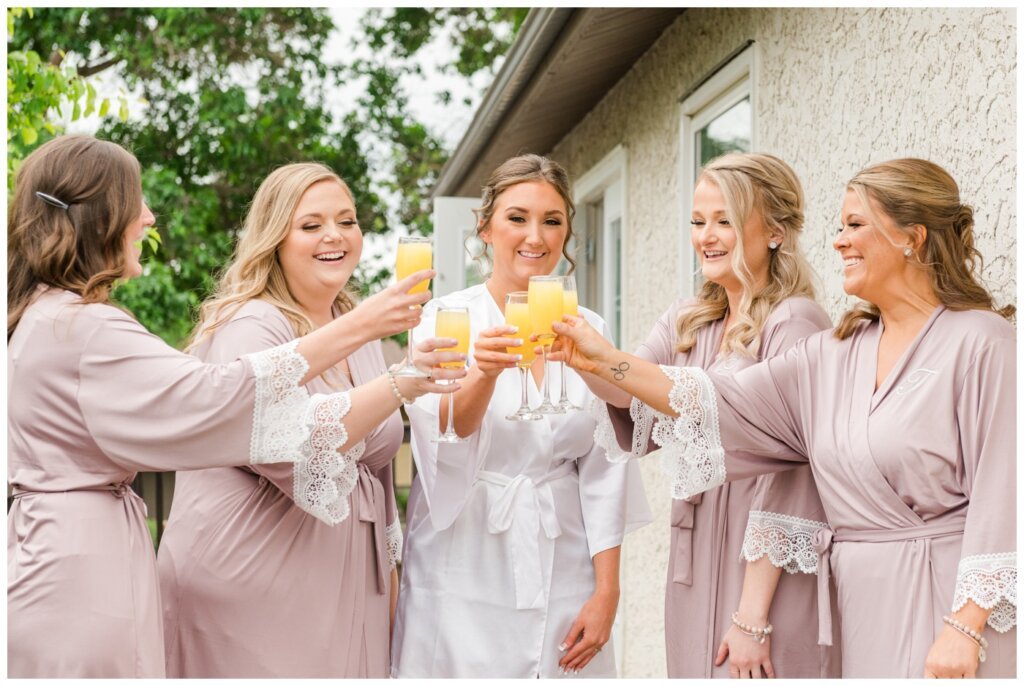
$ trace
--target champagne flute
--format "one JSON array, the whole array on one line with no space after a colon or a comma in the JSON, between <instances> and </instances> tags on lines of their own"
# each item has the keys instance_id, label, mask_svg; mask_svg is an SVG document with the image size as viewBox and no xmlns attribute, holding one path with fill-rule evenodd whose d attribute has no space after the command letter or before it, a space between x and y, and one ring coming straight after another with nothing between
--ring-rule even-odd
<instances>
[{"instance_id":1,"label":"champagne flute","mask_svg":"<svg viewBox=\"0 0 1024 686\"><path fill-rule=\"evenodd\" d=\"M507 325L518 327L518 331L515 336L522 338L523 346L506 348L509 354L517 354L523 356L517 365L521 381L521 405L515 413L505 417L511 421L527 421L543 419L542 415L531 411L528 404L528 377L529 371L535 358L535 344L528 339L532 331L528 305L528 291L507 293L505 304L505 321Z\"/></svg>"},{"instance_id":2,"label":"champagne flute","mask_svg":"<svg viewBox=\"0 0 1024 686\"><path fill-rule=\"evenodd\" d=\"M570 275L566 275L562 277L563 298L563 315L579 316L578 305L578 296L574 277ZM566 371L566 366L564 362L559 364L560 370L561 391L560 399L556 406L567 412L579 410L583 409L571 403L567 396Z\"/></svg>"},{"instance_id":3,"label":"champagne flute","mask_svg":"<svg viewBox=\"0 0 1024 686\"><path fill-rule=\"evenodd\" d=\"M400 281L418 271L432 268L432 238L416 236L401 236L399 242L396 259L396 279ZM413 341L413 332L411 328L408 333L408 355L405 364L393 372L393 376L427 378L429 373L418 369L413 363L414 348ZM409 290L409 294L427 291L428 282L424 280Z\"/></svg>"},{"instance_id":4,"label":"champagne flute","mask_svg":"<svg viewBox=\"0 0 1024 686\"><path fill-rule=\"evenodd\" d=\"M562 276L531 276L529 280L528 293L528 307L531 323L532 332L537 335L544 354L544 378L542 394L542 404L533 410L542 414L562 414L566 411L552 403L550 397L550 377L547 356L555 337L552 327L553 321L561 321L564 304L564 297L562 293Z\"/></svg>"},{"instance_id":5,"label":"champagne flute","mask_svg":"<svg viewBox=\"0 0 1024 686\"><path fill-rule=\"evenodd\" d=\"M449 338L456 339L457 343L454 347L444 348L437 348L440 352L450 351L468 354L470 339L470 324L468 308L463 306L442 305L438 307L435 325L435 337L440 338ZM454 430L454 393L448 393L448 414L446 431L432 440L433 442L454 443L467 442L466 438L459 437ZM464 360L445 362L439 365L444 368L462 368L466 365ZM454 380L448 383L455 383Z\"/></svg>"}]
</instances>

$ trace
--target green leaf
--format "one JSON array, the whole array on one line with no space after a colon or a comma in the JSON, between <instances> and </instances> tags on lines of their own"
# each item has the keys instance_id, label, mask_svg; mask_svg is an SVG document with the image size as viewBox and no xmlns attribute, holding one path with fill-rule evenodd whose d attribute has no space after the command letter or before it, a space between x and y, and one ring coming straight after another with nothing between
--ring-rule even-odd
<instances>
[{"instance_id":1,"label":"green leaf","mask_svg":"<svg viewBox=\"0 0 1024 686\"><path fill-rule=\"evenodd\" d=\"M26 126L21 129L21 135L23 142L27 145L32 145L38 140L38 133L36 129L30 126Z\"/></svg>"},{"instance_id":2,"label":"green leaf","mask_svg":"<svg viewBox=\"0 0 1024 686\"><path fill-rule=\"evenodd\" d=\"M103 98L99 108L98 113L100 117L105 117L109 111L110 105L110 98Z\"/></svg>"},{"instance_id":3,"label":"green leaf","mask_svg":"<svg viewBox=\"0 0 1024 686\"><path fill-rule=\"evenodd\" d=\"M126 99L121 99L120 104L118 118L123 122L127 122L129 115L128 104Z\"/></svg>"}]
</instances>

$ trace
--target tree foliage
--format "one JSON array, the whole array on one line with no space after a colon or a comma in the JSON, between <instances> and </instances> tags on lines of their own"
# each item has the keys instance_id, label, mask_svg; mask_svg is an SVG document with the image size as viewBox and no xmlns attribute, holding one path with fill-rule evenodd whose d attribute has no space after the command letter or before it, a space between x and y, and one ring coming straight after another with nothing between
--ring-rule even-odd
<instances>
[{"instance_id":1,"label":"tree foliage","mask_svg":"<svg viewBox=\"0 0 1024 686\"><path fill-rule=\"evenodd\" d=\"M402 76L420 74L416 55L436 36L446 31L459 54L449 67L464 75L493 67L528 10L407 8L368 11L361 27L374 52L371 59L342 62L323 53L333 25L327 10L300 8L47 8L38 10L8 42L13 54L36 54L36 64L85 88L86 110L95 99L88 77L114 70L143 103L123 121L104 120L98 135L124 145L140 159L147 202L156 214L164 242L157 256L147 254L146 273L118 289L115 296L149 328L173 344L181 343L191 329L191 313L214 285L219 271L229 260L245 210L260 181L276 167L291 162L313 160L327 164L349 183L356 198L362 231L381 233L401 227L410 232L429 233L429 191L449 154L437 138L410 114ZM333 86L351 79L365 79L366 89L349 111L336 113L325 97ZM44 128L48 101L41 89L24 109L33 118L42 108ZM355 276L368 286L379 283L385 274L362 271ZM15 157L33 147L23 139ZM13 63L8 62L9 91ZM9 142L12 130L9 105Z\"/></svg>"}]
</instances>

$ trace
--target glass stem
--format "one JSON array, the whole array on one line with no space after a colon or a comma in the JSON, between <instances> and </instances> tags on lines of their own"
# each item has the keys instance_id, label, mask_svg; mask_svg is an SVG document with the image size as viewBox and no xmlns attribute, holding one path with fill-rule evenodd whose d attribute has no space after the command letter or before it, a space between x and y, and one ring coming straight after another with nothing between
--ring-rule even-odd
<instances>
[{"instance_id":1,"label":"glass stem","mask_svg":"<svg viewBox=\"0 0 1024 686\"><path fill-rule=\"evenodd\" d=\"M542 346L544 372L543 395L543 403L550 403L550 379L548 361L547 356L548 346Z\"/></svg>"},{"instance_id":2,"label":"glass stem","mask_svg":"<svg viewBox=\"0 0 1024 686\"><path fill-rule=\"evenodd\" d=\"M448 393L448 413L446 435L450 436L454 435L453 421L454 393ZM450 382L454 384L454 381Z\"/></svg>"},{"instance_id":3,"label":"glass stem","mask_svg":"<svg viewBox=\"0 0 1024 686\"><path fill-rule=\"evenodd\" d=\"M524 412L529 409L528 404L528 367L524 366L518 366L521 373L521 387L522 391L521 396L521 403L520 410Z\"/></svg>"},{"instance_id":4,"label":"glass stem","mask_svg":"<svg viewBox=\"0 0 1024 686\"><path fill-rule=\"evenodd\" d=\"M560 376L561 384L560 403L567 403L568 401L567 396L565 362L560 363Z\"/></svg>"},{"instance_id":5,"label":"glass stem","mask_svg":"<svg viewBox=\"0 0 1024 686\"><path fill-rule=\"evenodd\" d=\"M409 329L408 332L407 344L408 346L408 366L414 366L413 357L413 329Z\"/></svg>"}]
</instances>

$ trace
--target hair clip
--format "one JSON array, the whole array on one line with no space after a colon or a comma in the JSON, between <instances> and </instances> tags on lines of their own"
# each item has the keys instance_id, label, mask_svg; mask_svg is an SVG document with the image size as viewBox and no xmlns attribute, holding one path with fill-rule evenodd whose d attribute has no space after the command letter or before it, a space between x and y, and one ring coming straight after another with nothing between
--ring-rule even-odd
<instances>
[{"instance_id":1,"label":"hair clip","mask_svg":"<svg viewBox=\"0 0 1024 686\"><path fill-rule=\"evenodd\" d=\"M42 192L36 191L35 195L45 203L64 210L69 210L69 204L66 203L51 195Z\"/></svg>"}]
</instances>

